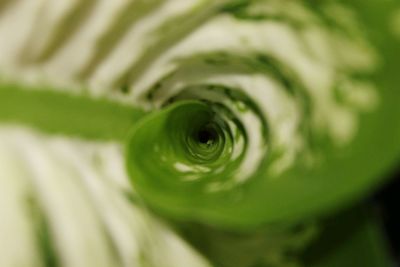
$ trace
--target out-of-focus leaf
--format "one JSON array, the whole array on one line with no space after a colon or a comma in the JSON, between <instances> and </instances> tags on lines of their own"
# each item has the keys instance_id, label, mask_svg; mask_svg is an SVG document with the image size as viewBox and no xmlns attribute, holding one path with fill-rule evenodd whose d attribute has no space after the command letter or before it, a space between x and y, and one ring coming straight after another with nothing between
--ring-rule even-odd
<instances>
[{"instance_id":1,"label":"out-of-focus leaf","mask_svg":"<svg viewBox=\"0 0 400 267\"><path fill-rule=\"evenodd\" d=\"M389 254L388 245L379 219L376 214L363 207L349 210L346 212L330 218L322 227L322 231L319 237L308 250L305 256L305 261L304 265L308 267L352 267L356 266L369 267L390 267L394 265Z\"/></svg>"}]
</instances>

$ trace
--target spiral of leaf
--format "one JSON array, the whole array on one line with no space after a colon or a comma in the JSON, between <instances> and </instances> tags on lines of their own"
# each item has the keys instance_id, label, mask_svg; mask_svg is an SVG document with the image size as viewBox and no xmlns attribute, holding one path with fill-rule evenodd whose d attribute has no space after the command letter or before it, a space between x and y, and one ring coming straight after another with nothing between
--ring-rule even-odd
<instances>
[{"instance_id":1,"label":"spiral of leaf","mask_svg":"<svg viewBox=\"0 0 400 267\"><path fill-rule=\"evenodd\" d=\"M295 178L300 172L288 175L295 168L313 167L323 161L326 154L323 150L325 146L341 147L352 141L358 129L359 112L374 109L379 98L376 90L366 77L374 70L378 62L374 49L369 44L352 10L339 3L322 3L312 7L302 1L219 1L156 1L117 2L110 4L91 1L61 5L20 3L5 5L4 10L14 10L4 21L0 34L13 34L7 25L21 18L32 23L32 27L21 25L18 30L24 38L14 37L16 45L1 44L0 67L5 78L38 87L48 84L53 88L68 88L68 92L115 100L147 111L151 114L134 125L127 142L126 151L126 165L133 187L150 205L175 218L193 219L216 224L255 225L276 220L280 216L274 201L282 202L286 195L291 195L291 204L287 203L286 211L296 210L293 206L305 199L296 192L308 192L295 186L307 187L308 183ZM90 129L82 122L75 124L85 131L85 137L96 137L97 130ZM117 135L101 126L97 137L108 137ZM65 123L57 123L67 134L74 133ZM125 135L125 127L119 127L118 139ZM80 19L73 19L74 14L81 15ZM103 114L110 115L105 107ZM41 124L43 118L34 122ZM138 111L136 117L143 116Z\"/></svg>"}]
</instances>

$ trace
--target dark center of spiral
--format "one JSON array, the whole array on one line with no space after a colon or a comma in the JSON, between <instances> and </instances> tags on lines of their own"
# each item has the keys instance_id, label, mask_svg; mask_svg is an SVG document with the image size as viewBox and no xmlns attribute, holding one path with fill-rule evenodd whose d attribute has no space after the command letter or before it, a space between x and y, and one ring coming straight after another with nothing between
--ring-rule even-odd
<instances>
[{"instance_id":1,"label":"dark center of spiral","mask_svg":"<svg viewBox=\"0 0 400 267\"><path fill-rule=\"evenodd\" d=\"M197 134L197 140L202 144L209 145L213 144L216 140L217 137L216 134L215 130L208 128L202 128L204 129L200 129Z\"/></svg>"}]
</instances>

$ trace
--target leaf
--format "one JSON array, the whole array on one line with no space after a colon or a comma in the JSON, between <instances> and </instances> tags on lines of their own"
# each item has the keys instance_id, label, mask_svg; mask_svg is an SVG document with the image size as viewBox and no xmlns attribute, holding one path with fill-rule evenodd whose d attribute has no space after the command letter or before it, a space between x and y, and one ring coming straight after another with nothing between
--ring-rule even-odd
<instances>
[{"instance_id":1,"label":"leaf","mask_svg":"<svg viewBox=\"0 0 400 267\"><path fill-rule=\"evenodd\" d=\"M180 222L194 222L242 234L264 227L271 231L329 214L360 199L383 182L382 174L398 161L400 148L399 95L395 87L400 81L396 71L400 60L396 41L389 34L385 18L394 4L383 4L375 0L347 2L337 1L226 1L197 0L192 1L66 1L8 1L0 5L0 35L5 41L0 43L0 122L27 128L16 129L1 128L1 166L6 176L2 177L4 224L0 228L7 240L1 243L4 265L112 266L117 265L164 266L180 264L205 266L210 265L145 207ZM236 258L243 265L255 263L240 255L227 260L223 245L207 256L223 264L234 264ZM290 263L279 245L267 256L269 263L282 256L283 264ZM5 243L14 236L24 246L23 257L17 257L18 245ZM110 151L103 152L108 142L114 142ZM278 235L277 245L288 237ZM229 246L226 251L237 251L239 247ZM119 178L116 188L109 181Z\"/></svg>"}]
</instances>

